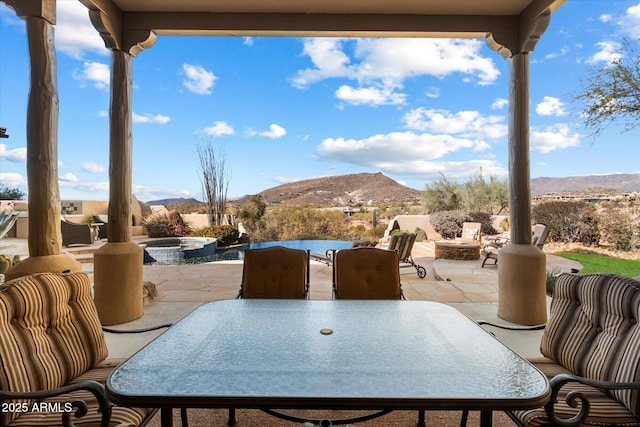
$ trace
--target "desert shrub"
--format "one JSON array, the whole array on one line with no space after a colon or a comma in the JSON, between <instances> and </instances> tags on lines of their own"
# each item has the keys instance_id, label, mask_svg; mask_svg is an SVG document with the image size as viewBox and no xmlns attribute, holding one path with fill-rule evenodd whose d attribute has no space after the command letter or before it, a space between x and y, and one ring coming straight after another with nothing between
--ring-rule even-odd
<instances>
[{"instance_id":1,"label":"desert shrub","mask_svg":"<svg viewBox=\"0 0 640 427\"><path fill-rule=\"evenodd\" d=\"M553 296L557 279L561 271L558 267L554 267L551 271L547 270L546 273L546 294L552 297Z\"/></svg>"},{"instance_id":2,"label":"desert shrub","mask_svg":"<svg viewBox=\"0 0 640 427\"><path fill-rule=\"evenodd\" d=\"M443 211L430 214L430 221L435 231L447 239L452 239L460 235L461 235L463 223L471 220L470 216L467 212L459 210L453 211Z\"/></svg>"},{"instance_id":3,"label":"desert shrub","mask_svg":"<svg viewBox=\"0 0 640 427\"><path fill-rule=\"evenodd\" d=\"M211 226L202 228L197 230L192 233L192 235L202 237L212 237L217 239L217 246L228 246L233 244L237 242L239 236L239 232L237 227L230 225L223 225L221 226Z\"/></svg>"},{"instance_id":4,"label":"desert shrub","mask_svg":"<svg viewBox=\"0 0 640 427\"><path fill-rule=\"evenodd\" d=\"M597 223L594 216L594 207L584 202L575 202L551 201L534 206L532 210L532 215L534 222L544 224L549 227L549 238L554 241L569 242L580 242L586 244L594 244L597 240Z\"/></svg>"},{"instance_id":5,"label":"desert shrub","mask_svg":"<svg viewBox=\"0 0 640 427\"><path fill-rule=\"evenodd\" d=\"M146 217L143 222L143 226L145 231L149 237L182 237L191 233L192 229L183 219L177 211L171 211L167 214L153 214Z\"/></svg>"},{"instance_id":6,"label":"desert shrub","mask_svg":"<svg viewBox=\"0 0 640 427\"><path fill-rule=\"evenodd\" d=\"M416 235L416 240L417 242L421 242L427 239L427 235L426 231L418 227L416 227L415 231L414 231Z\"/></svg>"},{"instance_id":7,"label":"desert shrub","mask_svg":"<svg viewBox=\"0 0 640 427\"><path fill-rule=\"evenodd\" d=\"M482 212L469 212L470 222L477 222L481 224L481 234L488 235L492 235L497 234L497 230L493 227L493 222L492 215L488 213Z\"/></svg>"},{"instance_id":8,"label":"desert shrub","mask_svg":"<svg viewBox=\"0 0 640 427\"><path fill-rule=\"evenodd\" d=\"M360 237L354 228L349 227L349 219L341 212L320 210L304 206L286 206L274 210L265 215L265 224L259 235L252 235L252 241L314 239L345 240L354 240Z\"/></svg>"},{"instance_id":9,"label":"desert shrub","mask_svg":"<svg viewBox=\"0 0 640 427\"><path fill-rule=\"evenodd\" d=\"M639 231L640 225L637 220L635 222L631 213L623 210L612 204L607 204L597 215L598 231L600 244L605 244L613 246L616 250L629 251L640 244L640 238Z\"/></svg>"},{"instance_id":10,"label":"desert shrub","mask_svg":"<svg viewBox=\"0 0 640 427\"><path fill-rule=\"evenodd\" d=\"M501 230L501 231L506 232L510 230L510 217L507 216L501 220L499 226Z\"/></svg>"}]
</instances>

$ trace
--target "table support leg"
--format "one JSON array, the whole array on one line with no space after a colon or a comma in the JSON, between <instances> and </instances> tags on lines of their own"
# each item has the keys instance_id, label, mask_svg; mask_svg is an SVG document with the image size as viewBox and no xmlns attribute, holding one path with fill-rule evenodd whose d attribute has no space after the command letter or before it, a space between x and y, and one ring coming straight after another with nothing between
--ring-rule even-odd
<instances>
[{"instance_id":1,"label":"table support leg","mask_svg":"<svg viewBox=\"0 0 640 427\"><path fill-rule=\"evenodd\" d=\"M492 411L481 411L480 416L480 426L483 427L492 427Z\"/></svg>"},{"instance_id":2,"label":"table support leg","mask_svg":"<svg viewBox=\"0 0 640 427\"><path fill-rule=\"evenodd\" d=\"M418 418L417 427L426 427L425 412L425 410L420 410L418 414Z\"/></svg>"},{"instance_id":3,"label":"table support leg","mask_svg":"<svg viewBox=\"0 0 640 427\"><path fill-rule=\"evenodd\" d=\"M173 415L172 408L161 408L161 426L164 427L173 427Z\"/></svg>"},{"instance_id":4,"label":"table support leg","mask_svg":"<svg viewBox=\"0 0 640 427\"><path fill-rule=\"evenodd\" d=\"M235 408L229 408L228 415L228 420L227 425L230 426L235 426L237 421L236 416L236 412Z\"/></svg>"}]
</instances>

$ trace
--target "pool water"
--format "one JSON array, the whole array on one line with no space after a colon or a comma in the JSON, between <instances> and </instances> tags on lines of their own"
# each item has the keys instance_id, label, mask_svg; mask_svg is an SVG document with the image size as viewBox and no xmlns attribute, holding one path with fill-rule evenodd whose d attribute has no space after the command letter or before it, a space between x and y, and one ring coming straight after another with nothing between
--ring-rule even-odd
<instances>
[{"instance_id":1,"label":"pool water","mask_svg":"<svg viewBox=\"0 0 640 427\"><path fill-rule=\"evenodd\" d=\"M328 250L336 249L334 250L345 249L351 247L352 241L328 240L289 240L287 241L278 241L254 243L237 247L229 248L217 249L215 257L212 261L239 260L244 258L244 251L247 249L255 249L276 246L282 246L293 249L307 250L324 254Z\"/></svg>"},{"instance_id":2,"label":"pool water","mask_svg":"<svg viewBox=\"0 0 640 427\"><path fill-rule=\"evenodd\" d=\"M215 244L204 246L208 249L205 253L198 250L185 250L184 239L168 239L164 241L146 242L144 264L168 265L195 264L218 261L244 260L244 250L278 246L282 246L294 249L305 250L324 254L328 250L337 250L351 247L352 241L326 240L298 240L278 241L254 243L226 248L215 248ZM185 243L194 243L189 240Z\"/></svg>"}]
</instances>

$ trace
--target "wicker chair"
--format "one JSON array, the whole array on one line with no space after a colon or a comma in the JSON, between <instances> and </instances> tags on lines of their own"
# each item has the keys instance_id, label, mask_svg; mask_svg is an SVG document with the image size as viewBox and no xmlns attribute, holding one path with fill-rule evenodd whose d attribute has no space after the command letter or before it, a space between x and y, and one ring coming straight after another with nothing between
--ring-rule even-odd
<instances>
[{"instance_id":1,"label":"wicker chair","mask_svg":"<svg viewBox=\"0 0 640 427\"><path fill-rule=\"evenodd\" d=\"M99 227L96 225L75 223L68 221L65 219L61 219L62 246L65 247L76 244L92 245L98 237Z\"/></svg>"}]
</instances>

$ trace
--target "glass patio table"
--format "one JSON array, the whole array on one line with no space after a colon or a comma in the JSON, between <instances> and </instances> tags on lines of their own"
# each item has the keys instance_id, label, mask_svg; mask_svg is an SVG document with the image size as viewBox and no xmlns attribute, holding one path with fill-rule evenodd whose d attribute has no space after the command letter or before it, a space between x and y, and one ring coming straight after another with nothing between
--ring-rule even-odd
<instances>
[{"instance_id":1,"label":"glass patio table","mask_svg":"<svg viewBox=\"0 0 640 427\"><path fill-rule=\"evenodd\" d=\"M549 383L543 374L459 311L444 304L424 301L284 300L261 300L239 299L211 302L197 308L114 370L107 381L107 394L115 403L131 406L162 408L162 426L172 426L171 408L207 407L216 408L372 410L388 411L398 410L433 410L480 410L482 425L491 425L491 411L534 408L546 404L550 394Z\"/></svg>"}]
</instances>

